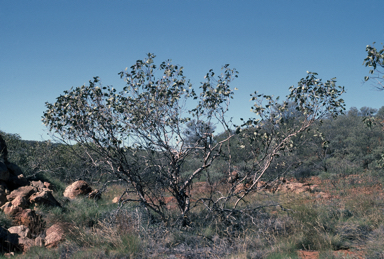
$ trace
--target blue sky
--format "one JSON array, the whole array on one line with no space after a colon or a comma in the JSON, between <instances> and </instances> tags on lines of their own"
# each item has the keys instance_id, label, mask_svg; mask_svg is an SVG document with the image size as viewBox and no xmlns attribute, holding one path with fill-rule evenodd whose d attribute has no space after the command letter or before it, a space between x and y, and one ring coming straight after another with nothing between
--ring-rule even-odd
<instances>
[{"instance_id":1,"label":"blue sky","mask_svg":"<svg viewBox=\"0 0 384 259\"><path fill-rule=\"evenodd\" d=\"M72 1L50 0L22 1L0 0L0 130L10 133L18 133L23 139L32 140L50 139L41 119L47 101L52 103L65 90L85 84L95 76L99 76L104 85L112 85L119 89L124 85L117 73L132 65L137 59L143 59L148 52L156 53L156 63L170 59L176 64L184 66L185 74L197 87L209 69L220 70L221 66L228 63L239 71L239 77L233 84L238 90L232 103L230 117L252 117L250 110L249 94L256 91L267 94L285 96L290 86L296 84L308 71L317 72L323 80L337 77L338 84L346 87L347 93L344 97L348 108L368 106L378 108L384 105L384 92L375 91L370 83L362 84L362 80L369 70L362 65L366 55L365 46L375 41L378 48L384 40L384 22L383 18L384 0L364 1L328 1L258 0L220 1L198 0L124 1L120 0L108 1Z\"/></svg>"}]
</instances>

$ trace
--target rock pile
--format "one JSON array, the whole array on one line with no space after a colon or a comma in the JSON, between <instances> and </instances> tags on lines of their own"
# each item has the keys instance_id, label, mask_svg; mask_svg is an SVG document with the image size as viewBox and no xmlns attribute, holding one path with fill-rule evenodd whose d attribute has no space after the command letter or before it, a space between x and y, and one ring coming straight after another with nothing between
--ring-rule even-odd
<instances>
[{"instance_id":1,"label":"rock pile","mask_svg":"<svg viewBox=\"0 0 384 259\"><path fill-rule=\"evenodd\" d=\"M9 215L13 220L14 226L8 229L0 228L0 250L3 252L10 252L19 250L24 251L35 245L43 246L46 238L45 227L45 223L40 216L32 208L39 205L52 206L62 206L54 197L49 183L40 181L30 181L24 177L21 169L16 165L8 161L8 153L6 143L0 134L0 207L4 214ZM52 242L50 241L47 243L51 246Z\"/></svg>"}]
</instances>

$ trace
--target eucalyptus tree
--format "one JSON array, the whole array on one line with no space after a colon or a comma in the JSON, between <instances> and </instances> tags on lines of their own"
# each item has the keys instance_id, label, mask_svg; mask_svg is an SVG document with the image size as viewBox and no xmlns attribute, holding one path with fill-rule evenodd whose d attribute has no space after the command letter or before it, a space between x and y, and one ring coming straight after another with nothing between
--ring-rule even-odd
<instances>
[{"instance_id":1,"label":"eucalyptus tree","mask_svg":"<svg viewBox=\"0 0 384 259\"><path fill-rule=\"evenodd\" d=\"M83 149L83 155L88 156L95 166L103 165L105 170L126 183L126 192L136 194L125 201L137 201L144 205L146 209L158 215L164 220L169 220L169 215L166 204L167 196L172 195L176 200L182 225L188 224L188 215L192 207L202 204L213 214L232 216L246 196L256 190L257 183L270 166L273 159L292 148L292 138L307 130L316 122L328 115L337 116L344 108L343 100L339 98L345 89L336 87L334 78L324 83L313 73L302 79L297 87L292 87L286 101L281 102L268 95L251 94L254 104L252 108L257 117L253 119L248 119L235 131L226 115L234 91L230 87L231 82L237 77L237 71L225 65L218 77L211 69L197 91L183 73L183 67L173 65L170 61L162 62L158 68L154 63L154 55L149 53L146 59L138 61L128 69L119 73L120 77L125 80L126 86L119 92L111 86L101 86L98 76L90 81L88 86L73 88L58 97L55 103L46 103L47 108L43 116L43 122L57 138L66 143L79 143ZM236 133L246 141L238 147L249 149L248 169L229 184L211 186L211 194L199 193L199 199L191 199L193 184L202 174L210 174L208 169L221 154L224 147L229 158L231 150L229 143ZM189 131L194 121L207 126L191 141L185 133ZM201 157L193 171L183 172L182 168L188 158L197 154ZM293 106L300 115L298 123L291 124L291 118L286 114L292 111ZM214 138L212 129L219 123L225 132L218 138ZM231 163L229 162L228 171L231 175Z\"/></svg>"},{"instance_id":2,"label":"eucalyptus tree","mask_svg":"<svg viewBox=\"0 0 384 259\"><path fill-rule=\"evenodd\" d=\"M127 188L126 192L134 192L136 197L125 201L137 201L144 205L146 209L158 215L164 220L168 220L165 197L169 194L176 199L183 225L187 223L187 216L190 210L190 193L194 179L203 173L220 154L223 144L235 134L230 129L225 114L228 110L228 105L234 93L230 86L238 72L226 65L222 69L222 73L216 76L212 69L206 75L198 94L183 72L183 67L175 65L169 60L161 63L158 68L154 63L155 55L149 53L145 60L137 60L134 65L118 74L125 82L125 87L119 92L111 86L101 86L98 77L94 77L87 86L73 88L58 97L54 104L46 103L46 110L43 116L43 122L57 138L66 143L79 143L84 147L83 154L90 157L95 165L103 164L109 166L107 171L126 183ZM184 136L190 127L191 118L207 125L220 124L228 133L226 138L213 144L211 131L197 135L193 142ZM201 162L194 171L187 175L181 173L181 169L187 158L198 151L202 157Z\"/></svg>"},{"instance_id":3,"label":"eucalyptus tree","mask_svg":"<svg viewBox=\"0 0 384 259\"><path fill-rule=\"evenodd\" d=\"M367 45L366 48L367 56L364 60L364 65L371 68L368 73L372 75L373 76L365 76L365 81L367 81L370 79L375 79L376 81L376 87L380 90L384 90L384 47L380 50L379 48L379 50L374 47L375 42L371 45Z\"/></svg>"}]
</instances>

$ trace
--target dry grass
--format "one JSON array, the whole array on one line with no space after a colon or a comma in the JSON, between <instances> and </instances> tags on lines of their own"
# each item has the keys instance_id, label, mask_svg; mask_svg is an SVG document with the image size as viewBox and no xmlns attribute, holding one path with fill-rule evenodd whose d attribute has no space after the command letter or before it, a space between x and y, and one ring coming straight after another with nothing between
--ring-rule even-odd
<instances>
[{"instance_id":1,"label":"dry grass","mask_svg":"<svg viewBox=\"0 0 384 259\"><path fill-rule=\"evenodd\" d=\"M80 199L66 203L63 209L50 209L41 211L48 223L68 221L70 226L66 240L59 248L48 250L41 248L34 248L21 258L231 258L300 258L298 251L317 251L316 258L384 258L382 250L384 237L383 191L381 186L375 178L368 174L345 177L338 180L321 179L314 177L308 180L318 185L318 190L330 194L329 198L323 198L316 192L299 194L258 192L249 196L241 206L260 207L251 213L238 215L230 222L210 213L202 206L195 207L190 216L190 225L186 227L163 223L148 215L138 204L129 204L118 210L118 204L111 204L111 200L123 192L124 188L120 185L110 186L99 201ZM209 189L204 183L197 183L198 192L194 193L196 199ZM177 210L170 207L170 216L172 219L172 210ZM278 204L281 206L260 206ZM338 249L344 253L335 253Z\"/></svg>"}]
</instances>

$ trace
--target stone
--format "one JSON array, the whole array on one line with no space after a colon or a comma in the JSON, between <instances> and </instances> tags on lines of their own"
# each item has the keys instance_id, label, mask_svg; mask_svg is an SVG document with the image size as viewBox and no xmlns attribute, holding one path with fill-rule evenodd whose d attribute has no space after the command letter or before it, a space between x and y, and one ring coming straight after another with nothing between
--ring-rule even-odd
<instances>
[{"instance_id":1,"label":"stone","mask_svg":"<svg viewBox=\"0 0 384 259\"><path fill-rule=\"evenodd\" d=\"M247 186L243 183L238 184L235 188L234 193L238 193L244 191L245 191L246 187Z\"/></svg>"},{"instance_id":2,"label":"stone","mask_svg":"<svg viewBox=\"0 0 384 259\"><path fill-rule=\"evenodd\" d=\"M35 238L35 246L42 247L44 247L45 243L44 242L44 238L43 238L39 236Z\"/></svg>"},{"instance_id":3,"label":"stone","mask_svg":"<svg viewBox=\"0 0 384 259\"><path fill-rule=\"evenodd\" d=\"M96 189L94 190L88 194L88 198L97 200L101 198L101 192L98 190Z\"/></svg>"},{"instance_id":4,"label":"stone","mask_svg":"<svg viewBox=\"0 0 384 259\"><path fill-rule=\"evenodd\" d=\"M30 185L34 187L39 191L41 191L45 189L44 183L43 182L39 180L40 181L32 181L31 180Z\"/></svg>"},{"instance_id":5,"label":"stone","mask_svg":"<svg viewBox=\"0 0 384 259\"><path fill-rule=\"evenodd\" d=\"M11 233L17 234L21 237L27 238L31 238L31 232L29 228L23 225L19 225L21 226L15 226L8 228L8 231Z\"/></svg>"},{"instance_id":6,"label":"stone","mask_svg":"<svg viewBox=\"0 0 384 259\"><path fill-rule=\"evenodd\" d=\"M22 208L17 206L12 205L12 203L11 202L7 202L0 208L3 210L4 214L8 215L13 216L16 214L21 212L22 210Z\"/></svg>"},{"instance_id":7,"label":"stone","mask_svg":"<svg viewBox=\"0 0 384 259\"><path fill-rule=\"evenodd\" d=\"M48 182L45 182L43 183L45 188L52 190L52 184Z\"/></svg>"},{"instance_id":8,"label":"stone","mask_svg":"<svg viewBox=\"0 0 384 259\"><path fill-rule=\"evenodd\" d=\"M117 197L117 196L113 198L112 203L118 203L119 202L119 198L121 197Z\"/></svg>"},{"instance_id":9,"label":"stone","mask_svg":"<svg viewBox=\"0 0 384 259\"><path fill-rule=\"evenodd\" d=\"M33 203L42 204L50 206L57 206L61 207L61 205L54 197L51 190L43 190L43 191L36 193L32 194L29 199L29 202L33 204Z\"/></svg>"},{"instance_id":10,"label":"stone","mask_svg":"<svg viewBox=\"0 0 384 259\"><path fill-rule=\"evenodd\" d=\"M35 187L31 186L24 186L22 187L17 188L19 189L14 190L7 196L7 200L10 201L11 201L14 199L19 196L25 197L27 199L34 193L38 190Z\"/></svg>"},{"instance_id":11,"label":"stone","mask_svg":"<svg viewBox=\"0 0 384 259\"><path fill-rule=\"evenodd\" d=\"M310 189L309 185L301 183L288 182L288 183L280 185L277 190L277 191L282 192L292 192L297 194L305 192L309 192L310 190Z\"/></svg>"},{"instance_id":12,"label":"stone","mask_svg":"<svg viewBox=\"0 0 384 259\"><path fill-rule=\"evenodd\" d=\"M75 199L77 196L82 195L86 195L92 192L92 188L88 185L88 183L82 180L80 180L73 183L66 188L63 195L68 198L71 199Z\"/></svg>"},{"instance_id":13,"label":"stone","mask_svg":"<svg viewBox=\"0 0 384 259\"><path fill-rule=\"evenodd\" d=\"M15 199L14 198L11 202L12 205L16 207L26 208L30 205L28 201L25 196L19 195L21 196L17 196Z\"/></svg>"},{"instance_id":14,"label":"stone","mask_svg":"<svg viewBox=\"0 0 384 259\"><path fill-rule=\"evenodd\" d=\"M46 236L44 240L45 246L45 247L49 248L56 247L60 242L64 240L65 231L65 227L63 224L57 223L56 223L46 230Z\"/></svg>"},{"instance_id":15,"label":"stone","mask_svg":"<svg viewBox=\"0 0 384 259\"><path fill-rule=\"evenodd\" d=\"M30 248L35 245L35 241L32 239L25 237L19 237L18 240L18 244L23 252L25 252L29 251Z\"/></svg>"},{"instance_id":16,"label":"stone","mask_svg":"<svg viewBox=\"0 0 384 259\"><path fill-rule=\"evenodd\" d=\"M14 222L18 225L22 225L26 226L31 230L32 234L35 234L40 233L44 226L44 222L42 221L41 216L37 214L34 210L29 209L25 209L20 212L15 214L14 218Z\"/></svg>"}]
</instances>

